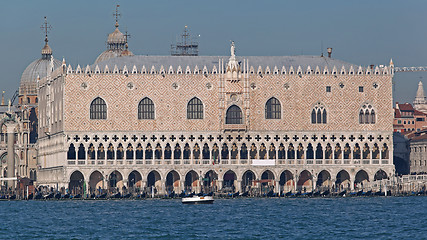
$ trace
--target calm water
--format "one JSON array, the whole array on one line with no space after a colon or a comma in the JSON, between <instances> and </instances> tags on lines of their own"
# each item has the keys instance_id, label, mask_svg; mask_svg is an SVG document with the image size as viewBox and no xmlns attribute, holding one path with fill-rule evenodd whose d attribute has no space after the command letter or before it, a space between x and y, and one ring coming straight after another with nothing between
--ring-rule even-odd
<instances>
[{"instance_id":1,"label":"calm water","mask_svg":"<svg viewBox=\"0 0 427 240\"><path fill-rule=\"evenodd\" d=\"M165 239L216 239L220 238L233 239L275 239L279 238L298 239L427 239L427 197L377 197L371 198L294 199L231 199L217 200L211 205L182 205L180 200L90 201L20 201L0 202L0 239L32 239L36 238L51 239L144 239L148 238Z\"/></svg>"}]
</instances>

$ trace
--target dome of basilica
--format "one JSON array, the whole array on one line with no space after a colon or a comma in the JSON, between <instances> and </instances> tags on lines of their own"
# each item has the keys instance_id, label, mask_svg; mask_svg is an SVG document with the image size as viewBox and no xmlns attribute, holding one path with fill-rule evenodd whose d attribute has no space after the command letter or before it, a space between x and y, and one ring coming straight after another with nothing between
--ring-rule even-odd
<instances>
[{"instance_id":1,"label":"dome of basilica","mask_svg":"<svg viewBox=\"0 0 427 240\"><path fill-rule=\"evenodd\" d=\"M42 78L47 76L47 72L50 67L50 63L52 55L52 51L48 44L46 40L45 39L46 43L42 50L42 58L36 60L29 64L25 70L24 71L21 77L21 85L24 84L36 83L38 77ZM55 69L60 66L61 66L62 62L56 59L53 59L54 70Z\"/></svg>"},{"instance_id":2,"label":"dome of basilica","mask_svg":"<svg viewBox=\"0 0 427 240\"><path fill-rule=\"evenodd\" d=\"M113 32L108 35L107 42L107 50L103 52L96 58L95 63L96 64L98 63L112 58L124 56L133 56L132 52L128 50L127 37L129 35L121 33L119 29L118 30L119 25L117 21L116 20L115 29Z\"/></svg>"},{"instance_id":3,"label":"dome of basilica","mask_svg":"<svg viewBox=\"0 0 427 240\"><path fill-rule=\"evenodd\" d=\"M119 31L118 27L116 27L116 28L113 32L109 34L107 40L107 44L124 44L126 43L126 39L124 35L124 34Z\"/></svg>"}]
</instances>

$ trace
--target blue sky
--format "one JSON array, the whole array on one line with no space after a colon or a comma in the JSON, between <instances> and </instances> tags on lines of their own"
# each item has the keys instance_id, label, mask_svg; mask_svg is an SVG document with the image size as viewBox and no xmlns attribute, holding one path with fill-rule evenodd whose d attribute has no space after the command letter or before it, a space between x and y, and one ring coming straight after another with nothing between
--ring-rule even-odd
<instances>
[{"instance_id":1,"label":"blue sky","mask_svg":"<svg viewBox=\"0 0 427 240\"><path fill-rule=\"evenodd\" d=\"M28 1L16 0L1 3L0 14L3 31L0 38L0 44L3 48L0 58L0 88L6 91L6 97L11 97L14 91L18 88L21 75L28 64L41 57L44 36L40 28L45 15L53 28L49 35L49 42L55 57L61 61L63 57L73 66L91 64L105 48L106 35L114 30L114 19L113 14L116 4L121 4L120 28L123 33L127 29L130 34L129 47L134 54L169 55L171 45L187 24L194 35L199 35L200 55L229 55L229 40L235 40L237 50L236 54L241 56L258 55L320 55L322 43L324 53L327 47L333 47L333 57L352 63L364 66L372 64L388 64L391 57L396 66L427 66L427 13L427 0L400 1L396 0L320 1L233 1L229 0L205 1L188 0L174 1L99 0L87 1L77 0L71 1L49 0ZM416 91L418 81L422 80L427 89L427 72L396 73L394 80L395 84L394 97L397 102L412 102Z\"/></svg>"}]
</instances>

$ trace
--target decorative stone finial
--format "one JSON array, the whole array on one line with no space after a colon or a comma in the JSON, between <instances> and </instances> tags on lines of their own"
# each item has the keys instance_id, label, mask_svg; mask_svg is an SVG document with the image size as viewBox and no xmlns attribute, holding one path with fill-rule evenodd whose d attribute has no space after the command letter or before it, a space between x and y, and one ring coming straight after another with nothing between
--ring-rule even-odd
<instances>
[{"instance_id":1,"label":"decorative stone finial","mask_svg":"<svg viewBox=\"0 0 427 240\"><path fill-rule=\"evenodd\" d=\"M118 9L120 6L121 5L116 5L116 9L114 14L113 12L113 16L115 16L115 27L118 28L119 26L118 20L121 15L118 10Z\"/></svg>"},{"instance_id":2,"label":"decorative stone finial","mask_svg":"<svg viewBox=\"0 0 427 240\"><path fill-rule=\"evenodd\" d=\"M45 15L44 20L44 22L41 27L45 34L45 44L41 52L42 54L43 59L47 59L52 55L52 51L48 44L48 34L52 27L47 21L47 17Z\"/></svg>"}]
</instances>

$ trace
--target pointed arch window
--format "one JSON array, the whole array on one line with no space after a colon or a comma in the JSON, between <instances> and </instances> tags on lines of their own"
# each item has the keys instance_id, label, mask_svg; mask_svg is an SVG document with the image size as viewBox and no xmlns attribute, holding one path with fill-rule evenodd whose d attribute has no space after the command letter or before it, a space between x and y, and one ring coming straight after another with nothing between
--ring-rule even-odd
<instances>
[{"instance_id":1,"label":"pointed arch window","mask_svg":"<svg viewBox=\"0 0 427 240\"><path fill-rule=\"evenodd\" d=\"M228 147L226 143L224 143L222 147L221 154L221 158L225 160L227 160L229 157L229 152Z\"/></svg>"},{"instance_id":2,"label":"pointed arch window","mask_svg":"<svg viewBox=\"0 0 427 240\"><path fill-rule=\"evenodd\" d=\"M203 111L204 111L202 102L199 98L195 97L188 102L187 107L187 119L203 119Z\"/></svg>"},{"instance_id":3,"label":"pointed arch window","mask_svg":"<svg viewBox=\"0 0 427 240\"><path fill-rule=\"evenodd\" d=\"M311 115L311 120L312 124L326 124L327 122L327 112L325 106L319 102L318 101L312 110Z\"/></svg>"},{"instance_id":4,"label":"pointed arch window","mask_svg":"<svg viewBox=\"0 0 427 240\"><path fill-rule=\"evenodd\" d=\"M242 113L241 109L237 106L236 105L232 105L227 111L226 116L226 124L242 124Z\"/></svg>"},{"instance_id":5,"label":"pointed arch window","mask_svg":"<svg viewBox=\"0 0 427 240\"><path fill-rule=\"evenodd\" d=\"M281 117L281 105L279 100L273 97L267 101L265 108L265 118L268 119L280 119Z\"/></svg>"},{"instance_id":6,"label":"pointed arch window","mask_svg":"<svg viewBox=\"0 0 427 240\"><path fill-rule=\"evenodd\" d=\"M368 104L364 104L360 110L359 113L359 124L375 124L376 122L376 114L374 109L372 105Z\"/></svg>"},{"instance_id":7,"label":"pointed arch window","mask_svg":"<svg viewBox=\"0 0 427 240\"><path fill-rule=\"evenodd\" d=\"M92 101L92 102L90 106L90 119L107 119L107 106L105 102L102 98L98 97Z\"/></svg>"},{"instance_id":8,"label":"pointed arch window","mask_svg":"<svg viewBox=\"0 0 427 240\"><path fill-rule=\"evenodd\" d=\"M326 124L327 114L326 109L323 109L323 113L321 114L323 114L322 119L322 123L325 124Z\"/></svg>"},{"instance_id":9,"label":"pointed arch window","mask_svg":"<svg viewBox=\"0 0 427 240\"><path fill-rule=\"evenodd\" d=\"M134 153L133 149L132 144L129 143L126 150L126 159L131 160L134 158Z\"/></svg>"},{"instance_id":10,"label":"pointed arch window","mask_svg":"<svg viewBox=\"0 0 427 240\"><path fill-rule=\"evenodd\" d=\"M83 144L80 144L79 148L78 149L78 154L77 152L78 158L79 160L83 160L87 158L86 157L85 148Z\"/></svg>"},{"instance_id":11,"label":"pointed arch window","mask_svg":"<svg viewBox=\"0 0 427 240\"><path fill-rule=\"evenodd\" d=\"M321 123L322 121L322 115L321 111L317 111L317 116L316 120L317 118L316 123Z\"/></svg>"},{"instance_id":12,"label":"pointed arch window","mask_svg":"<svg viewBox=\"0 0 427 240\"><path fill-rule=\"evenodd\" d=\"M316 124L317 120L316 122L316 111L317 110L313 109L311 115L312 124Z\"/></svg>"},{"instance_id":13,"label":"pointed arch window","mask_svg":"<svg viewBox=\"0 0 427 240\"><path fill-rule=\"evenodd\" d=\"M366 108L365 113L365 123L368 124L370 123L370 114L368 110Z\"/></svg>"},{"instance_id":14,"label":"pointed arch window","mask_svg":"<svg viewBox=\"0 0 427 240\"><path fill-rule=\"evenodd\" d=\"M103 143L101 143L98 148L97 156L97 160L98 159L102 160L105 159L105 155L104 146L101 144Z\"/></svg>"},{"instance_id":15,"label":"pointed arch window","mask_svg":"<svg viewBox=\"0 0 427 240\"><path fill-rule=\"evenodd\" d=\"M67 155L67 159L76 159L76 153L75 149L74 144L71 143L68 150Z\"/></svg>"},{"instance_id":16,"label":"pointed arch window","mask_svg":"<svg viewBox=\"0 0 427 240\"><path fill-rule=\"evenodd\" d=\"M146 97L139 102L138 109L138 119L154 119L155 117L155 107L153 102L150 98Z\"/></svg>"},{"instance_id":17,"label":"pointed arch window","mask_svg":"<svg viewBox=\"0 0 427 240\"><path fill-rule=\"evenodd\" d=\"M364 111L362 110L360 110L359 117L359 122L360 124L364 124Z\"/></svg>"},{"instance_id":18,"label":"pointed arch window","mask_svg":"<svg viewBox=\"0 0 427 240\"><path fill-rule=\"evenodd\" d=\"M141 144L142 143L139 143L136 148L135 155L136 159L143 159L144 155L144 150Z\"/></svg>"},{"instance_id":19,"label":"pointed arch window","mask_svg":"<svg viewBox=\"0 0 427 240\"><path fill-rule=\"evenodd\" d=\"M191 149L188 143L186 143L184 147L183 156L184 159L190 159L191 155Z\"/></svg>"}]
</instances>

